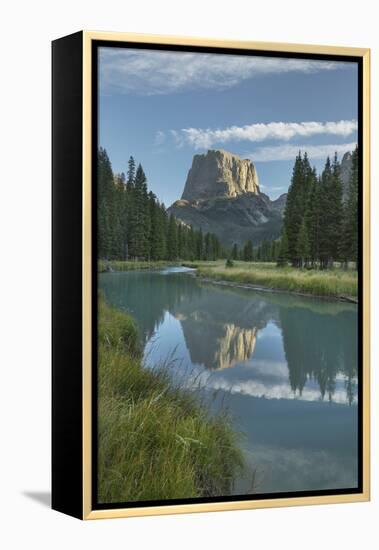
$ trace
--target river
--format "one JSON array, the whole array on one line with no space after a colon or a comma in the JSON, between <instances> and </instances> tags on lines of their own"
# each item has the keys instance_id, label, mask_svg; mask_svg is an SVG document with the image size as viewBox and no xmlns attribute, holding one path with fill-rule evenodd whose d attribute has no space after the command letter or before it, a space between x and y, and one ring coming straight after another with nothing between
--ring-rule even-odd
<instances>
[{"instance_id":1,"label":"river","mask_svg":"<svg viewBox=\"0 0 379 550\"><path fill-rule=\"evenodd\" d=\"M245 290L202 283L184 268L170 268L158 271L101 273L98 284L108 303L121 310L129 312L136 320L143 336L145 368L165 364L175 381L196 392L209 408L211 414L226 409L232 418L235 429L241 433L241 443L248 465L247 474L236 482L234 494L309 491L328 489L344 489L356 487L358 481L357 333L358 316L356 305L300 297L290 294Z\"/></svg>"}]
</instances>

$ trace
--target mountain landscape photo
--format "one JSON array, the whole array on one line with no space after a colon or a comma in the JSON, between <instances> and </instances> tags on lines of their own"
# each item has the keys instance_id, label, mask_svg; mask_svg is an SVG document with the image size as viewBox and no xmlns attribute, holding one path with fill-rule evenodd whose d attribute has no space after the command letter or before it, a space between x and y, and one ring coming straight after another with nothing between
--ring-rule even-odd
<instances>
[{"instance_id":1,"label":"mountain landscape photo","mask_svg":"<svg viewBox=\"0 0 379 550\"><path fill-rule=\"evenodd\" d=\"M360 398L359 333L361 146L359 142L358 69L356 62L319 58L276 57L106 46L98 48L98 148L95 172L97 271L97 344L98 430L97 499L100 504L224 498L246 496L355 491L359 480L358 427Z\"/></svg>"}]
</instances>

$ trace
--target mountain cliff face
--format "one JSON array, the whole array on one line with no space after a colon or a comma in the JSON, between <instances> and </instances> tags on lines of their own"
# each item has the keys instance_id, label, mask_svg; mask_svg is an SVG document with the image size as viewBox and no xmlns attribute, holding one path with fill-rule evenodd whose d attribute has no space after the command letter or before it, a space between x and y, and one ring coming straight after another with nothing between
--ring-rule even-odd
<instances>
[{"instance_id":1,"label":"mountain cliff face","mask_svg":"<svg viewBox=\"0 0 379 550\"><path fill-rule=\"evenodd\" d=\"M260 191L257 172L253 163L247 159L242 159L236 155L222 150L210 150L205 154L195 155L187 179L181 199L175 202L168 210L185 224L216 234L224 245L231 246L235 243L242 245L249 239L253 240L255 245L266 239L274 239L280 236L283 212L285 205L286 195L282 195L275 201L271 201L268 196Z\"/></svg>"},{"instance_id":2,"label":"mountain cliff face","mask_svg":"<svg viewBox=\"0 0 379 550\"><path fill-rule=\"evenodd\" d=\"M247 159L241 159L237 156L222 150L209 150L205 155L194 155L192 166L189 172L182 196L182 200L192 201L219 197L228 198L233 198L246 193L250 193L259 194L259 185L258 178L255 167L251 161Z\"/></svg>"}]
</instances>

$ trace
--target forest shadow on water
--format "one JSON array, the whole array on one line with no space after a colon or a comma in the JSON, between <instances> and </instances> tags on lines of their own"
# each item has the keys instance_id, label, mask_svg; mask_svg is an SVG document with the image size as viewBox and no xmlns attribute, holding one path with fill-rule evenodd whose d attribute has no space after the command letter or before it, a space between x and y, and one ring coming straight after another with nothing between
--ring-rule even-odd
<instances>
[{"instance_id":1,"label":"forest shadow on water","mask_svg":"<svg viewBox=\"0 0 379 550\"><path fill-rule=\"evenodd\" d=\"M263 292L223 287L201 283L193 275L168 269L152 272L107 273L99 275L99 287L110 305L133 316L138 324L144 348L144 359L147 369L169 361L171 378L198 393L213 414L225 409L232 416L235 429L244 434L242 444L251 475L236 482L235 494L250 492L253 483L255 493L343 488L355 487L357 483L357 366L358 362L357 327L357 307L351 304L324 301L287 294Z\"/></svg>"}]
</instances>

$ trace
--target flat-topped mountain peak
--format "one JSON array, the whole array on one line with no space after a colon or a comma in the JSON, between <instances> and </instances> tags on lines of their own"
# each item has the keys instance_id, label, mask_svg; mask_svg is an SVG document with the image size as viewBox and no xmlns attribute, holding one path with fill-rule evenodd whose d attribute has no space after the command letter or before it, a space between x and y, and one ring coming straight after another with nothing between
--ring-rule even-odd
<instances>
[{"instance_id":1,"label":"flat-topped mountain peak","mask_svg":"<svg viewBox=\"0 0 379 550\"><path fill-rule=\"evenodd\" d=\"M210 149L206 153L194 155L192 165L189 171L182 196L183 200L191 201L218 198L233 198L246 193L250 193L259 194L259 181L256 169L251 160L241 158L237 155L221 149Z\"/></svg>"},{"instance_id":2,"label":"flat-topped mountain peak","mask_svg":"<svg viewBox=\"0 0 379 550\"><path fill-rule=\"evenodd\" d=\"M182 197L171 205L168 211L184 224L216 235L225 246L241 245L251 238L257 245L265 239L272 240L279 237L282 223L283 212L285 205L286 195L281 196L275 201L271 201L269 197L260 191L257 171L251 159L243 159L237 155L221 149L212 149L202 154L195 154L186 181Z\"/></svg>"}]
</instances>

